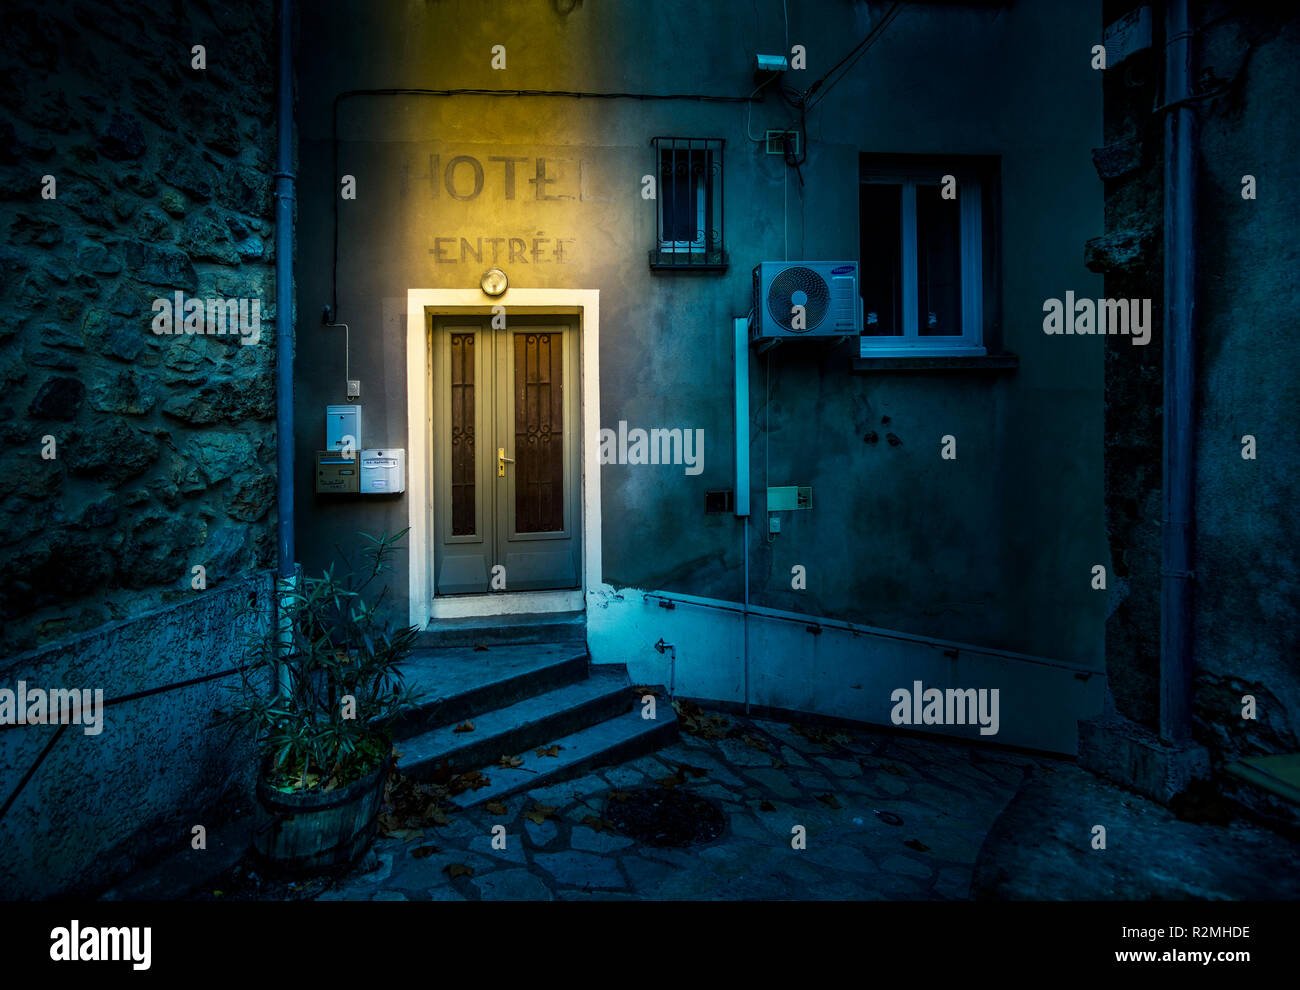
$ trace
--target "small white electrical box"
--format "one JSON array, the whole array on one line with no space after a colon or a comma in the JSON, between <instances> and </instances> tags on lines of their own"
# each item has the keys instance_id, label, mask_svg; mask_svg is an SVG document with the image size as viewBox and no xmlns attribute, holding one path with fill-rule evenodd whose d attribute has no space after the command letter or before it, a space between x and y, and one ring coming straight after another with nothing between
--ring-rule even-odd
<instances>
[{"instance_id":1,"label":"small white electrical box","mask_svg":"<svg viewBox=\"0 0 1300 990\"><path fill-rule=\"evenodd\" d=\"M326 415L326 450L336 451L348 449L361 450L361 406L356 404L349 405L328 405Z\"/></svg>"},{"instance_id":2,"label":"small white electrical box","mask_svg":"<svg viewBox=\"0 0 1300 990\"><path fill-rule=\"evenodd\" d=\"M405 483L406 450L386 448L384 449L366 449L361 451L360 472L360 490L361 494L390 493L399 493L404 491Z\"/></svg>"}]
</instances>

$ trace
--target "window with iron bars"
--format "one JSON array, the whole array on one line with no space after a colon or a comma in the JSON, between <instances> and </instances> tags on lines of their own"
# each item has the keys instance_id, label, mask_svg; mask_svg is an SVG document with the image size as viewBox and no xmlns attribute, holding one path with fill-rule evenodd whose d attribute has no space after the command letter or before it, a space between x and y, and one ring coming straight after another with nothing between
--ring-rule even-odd
<instances>
[{"instance_id":1,"label":"window with iron bars","mask_svg":"<svg viewBox=\"0 0 1300 990\"><path fill-rule=\"evenodd\" d=\"M651 269L724 270L728 265L723 239L723 139L656 137L652 139L656 162L657 234L655 247L650 252Z\"/></svg>"}]
</instances>

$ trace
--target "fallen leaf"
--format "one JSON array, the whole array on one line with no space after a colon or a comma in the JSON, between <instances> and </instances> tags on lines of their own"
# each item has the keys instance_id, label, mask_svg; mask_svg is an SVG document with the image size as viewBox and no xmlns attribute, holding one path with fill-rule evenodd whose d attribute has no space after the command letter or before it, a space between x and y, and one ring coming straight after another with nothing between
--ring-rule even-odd
<instances>
[{"instance_id":1,"label":"fallen leaf","mask_svg":"<svg viewBox=\"0 0 1300 990\"><path fill-rule=\"evenodd\" d=\"M886 772L894 775L901 776L906 775L906 772L901 768L892 764L886 764L881 768Z\"/></svg>"},{"instance_id":2,"label":"fallen leaf","mask_svg":"<svg viewBox=\"0 0 1300 990\"><path fill-rule=\"evenodd\" d=\"M466 733L475 731L475 727L472 721L467 720L456 727L453 731L455 733Z\"/></svg>"},{"instance_id":3,"label":"fallen leaf","mask_svg":"<svg viewBox=\"0 0 1300 990\"><path fill-rule=\"evenodd\" d=\"M213 893L214 897L220 897L224 896L224 892L221 890L214 890Z\"/></svg>"},{"instance_id":4,"label":"fallen leaf","mask_svg":"<svg viewBox=\"0 0 1300 990\"><path fill-rule=\"evenodd\" d=\"M885 811L874 810L874 814L884 822L891 825L903 825L903 819L899 816L891 812Z\"/></svg>"},{"instance_id":5,"label":"fallen leaf","mask_svg":"<svg viewBox=\"0 0 1300 990\"><path fill-rule=\"evenodd\" d=\"M609 800L621 803L626 802L631 796L626 792L616 790L610 792L608 796Z\"/></svg>"},{"instance_id":6,"label":"fallen leaf","mask_svg":"<svg viewBox=\"0 0 1300 990\"><path fill-rule=\"evenodd\" d=\"M452 778L448 785L449 792L454 796L471 789L476 790L486 786L490 783L490 778L479 771L471 771Z\"/></svg>"},{"instance_id":7,"label":"fallen leaf","mask_svg":"<svg viewBox=\"0 0 1300 990\"><path fill-rule=\"evenodd\" d=\"M703 769L687 764L680 764L678 771L679 775L683 773L695 778L705 777L707 772Z\"/></svg>"},{"instance_id":8,"label":"fallen leaf","mask_svg":"<svg viewBox=\"0 0 1300 990\"><path fill-rule=\"evenodd\" d=\"M423 829L413 828L403 828L395 830L391 833L392 837L398 838L405 842L410 842L419 838L423 838L424 834Z\"/></svg>"},{"instance_id":9,"label":"fallen leaf","mask_svg":"<svg viewBox=\"0 0 1300 990\"><path fill-rule=\"evenodd\" d=\"M440 825L445 825L449 824L449 819L440 808L433 808L426 816L433 824Z\"/></svg>"},{"instance_id":10,"label":"fallen leaf","mask_svg":"<svg viewBox=\"0 0 1300 990\"><path fill-rule=\"evenodd\" d=\"M708 739L717 739L725 736L728 722L723 716L717 715L708 716L693 702L677 699L672 702L672 707L677 715L681 729L688 734Z\"/></svg>"},{"instance_id":11,"label":"fallen leaf","mask_svg":"<svg viewBox=\"0 0 1300 990\"><path fill-rule=\"evenodd\" d=\"M754 749L760 750L764 752L768 752L770 748L768 742L764 739L746 734L742 738L746 745Z\"/></svg>"},{"instance_id":12,"label":"fallen leaf","mask_svg":"<svg viewBox=\"0 0 1300 990\"><path fill-rule=\"evenodd\" d=\"M523 757L502 755L499 761L499 766L504 769L517 768L523 765Z\"/></svg>"},{"instance_id":13,"label":"fallen leaf","mask_svg":"<svg viewBox=\"0 0 1300 990\"><path fill-rule=\"evenodd\" d=\"M761 811L768 812L772 812L776 810L775 806L769 800L763 800L759 807Z\"/></svg>"},{"instance_id":14,"label":"fallen leaf","mask_svg":"<svg viewBox=\"0 0 1300 990\"><path fill-rule=\"evenodd\" d=\"M558 757L558 752L562 747L558 744L553 744L551 747L539 748L536 751L536 756L539 757L547 756L552 757Z\"/></svg>"},{"instance_id":15,"label":"fallen leaf","mask_svg":"<svg viewBox=\"0 0 1300 990\"><path fill-rule=\"evenodd\" d=\"M430 780L436 785L445 786L455 774L450 763L450 758L446 758L436 765L430 776Z\"/></svg>"},{"instance_id":16,"label":"fallen leaf","mask_svg":"<svg viewBox=\"0 0 1300 990\"><path fill-rule=\"evenodd\" d=\"M489 647L487 645L480 643L473 646L474 651L488 651Z\"/></svg>"},{"instance_id":17,"label":"fallen leaf","mask_svg":"<svg viewBox=\"0 0 1300 990\"><path fill-rule=\"evenodd\" d=\"M453 880L461 876L473 876L474 872L473 868L463 864L455 863L444 867L444 872L448 872L450 879Z\"/></svg>"},{"instance_id":18,"label":"fallen leaf","mask_svg":"<svg viewBox=\"0 0 1300 990\"><path fill-rule=\"evenodd\" d=\"M780 760L773 757L772 764L773 768L778 769L784 768L787 764Z\"/></svg>"},{"instance_id":19,"label":"fallen leaf","mask_svg":"<svg viewBox=\"0 0 1300 990\"><path fill-rule=\"evenodd\" d=\"M601 832L606 828L613 828L612 823L602 818L592 815L586 815L580 824L589 828L596 832Z\"/></svg>"},{"instance_id":20,"label":"fallen leaf","mask_svg":"<svg viewBox=\"0 0 1300 990\"><path fill-rule=\"evenodd\" d=\"M661 787L667 789L672 789L681 784L685 783L685 776L680 768L674 775L656 779L656 783Z\"/></svg>"},{"instance_id":21,"label":"fallen leaf","mask_svg":"<svg viewBox=\"0 0 1300 990\"><path fill-rule=\"evenodd\" d=\"M829 793L817 795L817 799L832 809L838 809L842 807L834 795Z\"/></svg>"},{"instance_id":22,"label":"fallen leaf","mask_svg":"<svg viewBox=\"0 0 1300 990\"><path fill-rule=\"evenodd\" d=\"M917 839L911 839L904 842L904 845L917 851L922 852L926 852L930 850L930 847Z\"/></svg>"},{"instance_id":23,"label":"fallen leaf","mask_svg":"<svg viewBox=\"0 0 1300 990\"><path fill-rule=\"evenodd\" d=\"M631 688L632 692L639 697L647 694L656 695L658 690L657 688L647 685L636 685Z\"/></svg>"},{"instance_id":24,"label":"fallen leaf","mask_svg":"<svg viewBox=\"0 0 1300 990\"><path fill-rule=\"evenodd\" d=\"M507 808L502 802L488 802L485 806L485 810L492 815L502 816L507 814Z\"/></svg>"},{"instance_id":25,"label":"fallen leaf","mask_svg":"<svg viewBox=\"0 0 1300 990\"><path fill-rule=\"evenodd\" d=\"M533 807L524 813L524 817L538 825L542 824L545 820L553 815L556 809L551 806L543 805L535 802Z\"/></svg>"},{"instance_id":26,"label":"fallen leaf","mask_svg":"<svg viewBox=\"0 0 1300 990\"><path fill-rule=\"evenodd\" d=\"M418 859L428 858L427 857L438 851L438 847L431 845L425 845L411 850L411 857Z\"/></svg>"},{"instance_id":27,"label":"fallen leaf","mask_svg":"<svg viewBox=\"0 0 1300 990\"><path fill-rule=\"evenodd\" d=\"M795 724L791 730L812 742L820 743L827 751L833 751L837 744L846 744L851 741L848 735L841 731L835 731L813 726Z\"/></svg>"}]
</instances>

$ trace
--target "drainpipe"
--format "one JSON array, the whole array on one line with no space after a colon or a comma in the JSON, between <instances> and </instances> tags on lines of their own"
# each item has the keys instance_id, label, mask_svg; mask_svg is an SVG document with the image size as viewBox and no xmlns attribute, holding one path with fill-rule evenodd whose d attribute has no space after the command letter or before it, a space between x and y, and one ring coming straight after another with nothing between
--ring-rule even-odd
<instances>
[{"instance_id":1,"label":"drainpipe","mask_svg":"<svg viewBox=\"0 0 1300 990\"><path fill-rule=\"evenodd\" d=\"M294 485L293 462L294 425L293 388L293 207L294 201L293 144L292 0L279 0L279 12L277 114L277 154L275 180L276 228L275 241L276 295L276 392L278 552L276 614L276 623L283 623L282 595L293 589L296 582L294 531ZM281 667L278 680L282 689L286 687L287 672Z\"/></svg>"},{"instance_id":2,"label":"drainpipe","mask_svg":"<svg viewBox=\"0 0 1300 990\"><path fill-rule=\"evenodd\" d=\"M1191 738L1191 688L1194 665L1193 652L1194 456L1196 217L1195 201L1197 140L1195 115L1189 103L1193 33L1189 25L1188 0L1168 0L1166 15L1164 174L1164 293L1163 512L1161 614L1160 737L1166 744L1186 744Z\"/></svg>"},{"instance_id":3,"label":"drainpipe","mask_svg":"<svg viewBox=\"0 0 1300 990\"><path fill-rule=\"evenodd\" d=\"M749 645L749 621L750 607L749 518L747 514L744 518L744 569L745 573L744 596L743 634L744 672L744 710L746 715L750 714L749 668L750 664Z\"/></svg>"}]
</instances>

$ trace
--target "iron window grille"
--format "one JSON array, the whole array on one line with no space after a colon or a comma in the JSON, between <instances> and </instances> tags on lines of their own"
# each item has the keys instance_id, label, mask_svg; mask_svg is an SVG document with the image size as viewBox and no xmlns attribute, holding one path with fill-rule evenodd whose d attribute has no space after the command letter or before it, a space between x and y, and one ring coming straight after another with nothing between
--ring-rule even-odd
<instances>
[{"instance_id":1,"label":"iron window grille","mask_svg":"<svg viewBox=\"0 0 1300 990\"><path fill-rule=\"evenodd\" d=\"M650 254L651 269L724 270L728 263L723 238L723 139L656 137L651 142L655 150L657 214L656 243Z\"/></svg>"}]
</instances>

